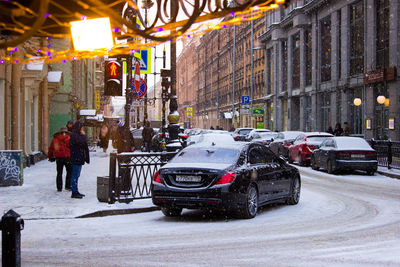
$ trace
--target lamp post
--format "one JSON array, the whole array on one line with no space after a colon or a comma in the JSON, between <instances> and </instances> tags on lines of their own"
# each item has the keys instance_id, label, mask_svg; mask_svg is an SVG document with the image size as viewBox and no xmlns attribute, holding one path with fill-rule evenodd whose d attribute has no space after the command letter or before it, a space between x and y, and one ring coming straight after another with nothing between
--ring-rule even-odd
<instances>
[{"instance_id":1,"label":"lamp post","mask_svg":"<svg viewBox=\"0 0 400 267\"><path fill-rule=\"evenodd\" d=\"M380 139L384 139L385 133L384 134L385 124L385 120L384 107L387 106L385 107L389 106L389 98L387 98L383 95L379 95L376 100L377 100L377 102L381 107L381 125Z\"/></svg>"},{"instance_id":2,"label":"lamp post","mask_svg":"<svg viewBox=\"0 0 400 267\"><path fill-rule=\"evenodd\" d=\"M357 132L362 132L360 131L359 131L362 126L361 126L359 122L360 122L360 105L362 104L362 100L359 98L354 98L353 103L357 108L357 123L356 121ZM362 119L361 121L363 121Z\"/></svg>"}]
</instances>

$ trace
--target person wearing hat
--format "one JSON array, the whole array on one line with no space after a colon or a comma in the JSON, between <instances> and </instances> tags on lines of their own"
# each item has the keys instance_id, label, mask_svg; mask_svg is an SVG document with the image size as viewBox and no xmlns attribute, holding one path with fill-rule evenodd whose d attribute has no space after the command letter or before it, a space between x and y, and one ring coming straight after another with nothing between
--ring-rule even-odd
<instances>
[{"instance_id":1,"label":"person wearing hat","mask_svg":"<svg viewBox=\"0 0 400 267\"><path fill-rule=\"evenodd\" d=\"M67 127L64 126L59 129L61 130L54 134L48 151L48 155L49 161L53 162L56 161L57 173L56 181L57 191L60 192L62 191L62 177L64 166L65 166L67 175L66 173L65 188L67 190L71 190L71 184L72 166L70 160L70 148L69 146L70 134L68 131Z\"/></svg>"}]
</instances>

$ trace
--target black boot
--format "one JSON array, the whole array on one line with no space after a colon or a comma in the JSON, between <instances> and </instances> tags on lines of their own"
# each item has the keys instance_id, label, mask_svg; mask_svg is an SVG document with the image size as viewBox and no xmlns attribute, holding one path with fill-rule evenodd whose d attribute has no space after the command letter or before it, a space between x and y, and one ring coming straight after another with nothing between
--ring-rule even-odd
<instances>
[{"instance_id":1,"label":"black boot","mask_svg":"<svg viewBox=\"0 0 400 267\"><path fill-rule=\"evenodd\" d=\"M85 197L85 194L82 194L78 192L78 195L82 196L80 197Z\"/></svg>"},{"instance_id":2,"label":"black boot","mask_svg":"<svg viewBox=\"0 0 400 267\"><path fill-rule=\"evenodd\" d=\"M80 194L78 193L77 193L72 193L71 196L71 198L79 198L80 199L84 197Z\"/></svg>"}]
</instances>

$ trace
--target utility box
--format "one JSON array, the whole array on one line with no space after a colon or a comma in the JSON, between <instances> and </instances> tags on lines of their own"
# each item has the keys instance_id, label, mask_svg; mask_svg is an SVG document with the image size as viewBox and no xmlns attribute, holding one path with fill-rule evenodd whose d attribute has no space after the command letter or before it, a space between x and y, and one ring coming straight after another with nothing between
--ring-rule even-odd
<instances>
[{"instance_id":1,"label":"utility box","mask_svg":"<svg viewBox=\"0 0 400 267\"><path fill-rule=\"evenodd\" d=\"M23 155L23 150L0 150L0 186L15 186L23 184L23 164L24 160Z\"/></svg>"},{"instance_id":2,"label":"utility box","mask_svg":"<svg viewBox=\"0 0 400 267\"><path fill-rule=\"evenodd\" d=\"M109 194L109 180L110 180L108 176L104 176L102 177L98 176L97 179L97 199L101 202L109 202L110 195Z\"/></svg>"}]
</instances>

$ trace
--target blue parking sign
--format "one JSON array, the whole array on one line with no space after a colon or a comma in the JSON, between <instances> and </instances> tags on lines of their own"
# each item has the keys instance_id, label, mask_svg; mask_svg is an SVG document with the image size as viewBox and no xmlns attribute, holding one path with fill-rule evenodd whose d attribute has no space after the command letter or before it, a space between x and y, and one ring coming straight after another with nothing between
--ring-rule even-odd
<instances>
[{"instance_id":1,"label":"blue parking sign","mask_svg":"<svg viewBox=\"0 0 400 267\"><path fill-rule=\"evenodd\" d=\"M249 96L242 96L242 104L249 104L250 103L249 99L250 100Z\"/></svg>"}]
</instances>

